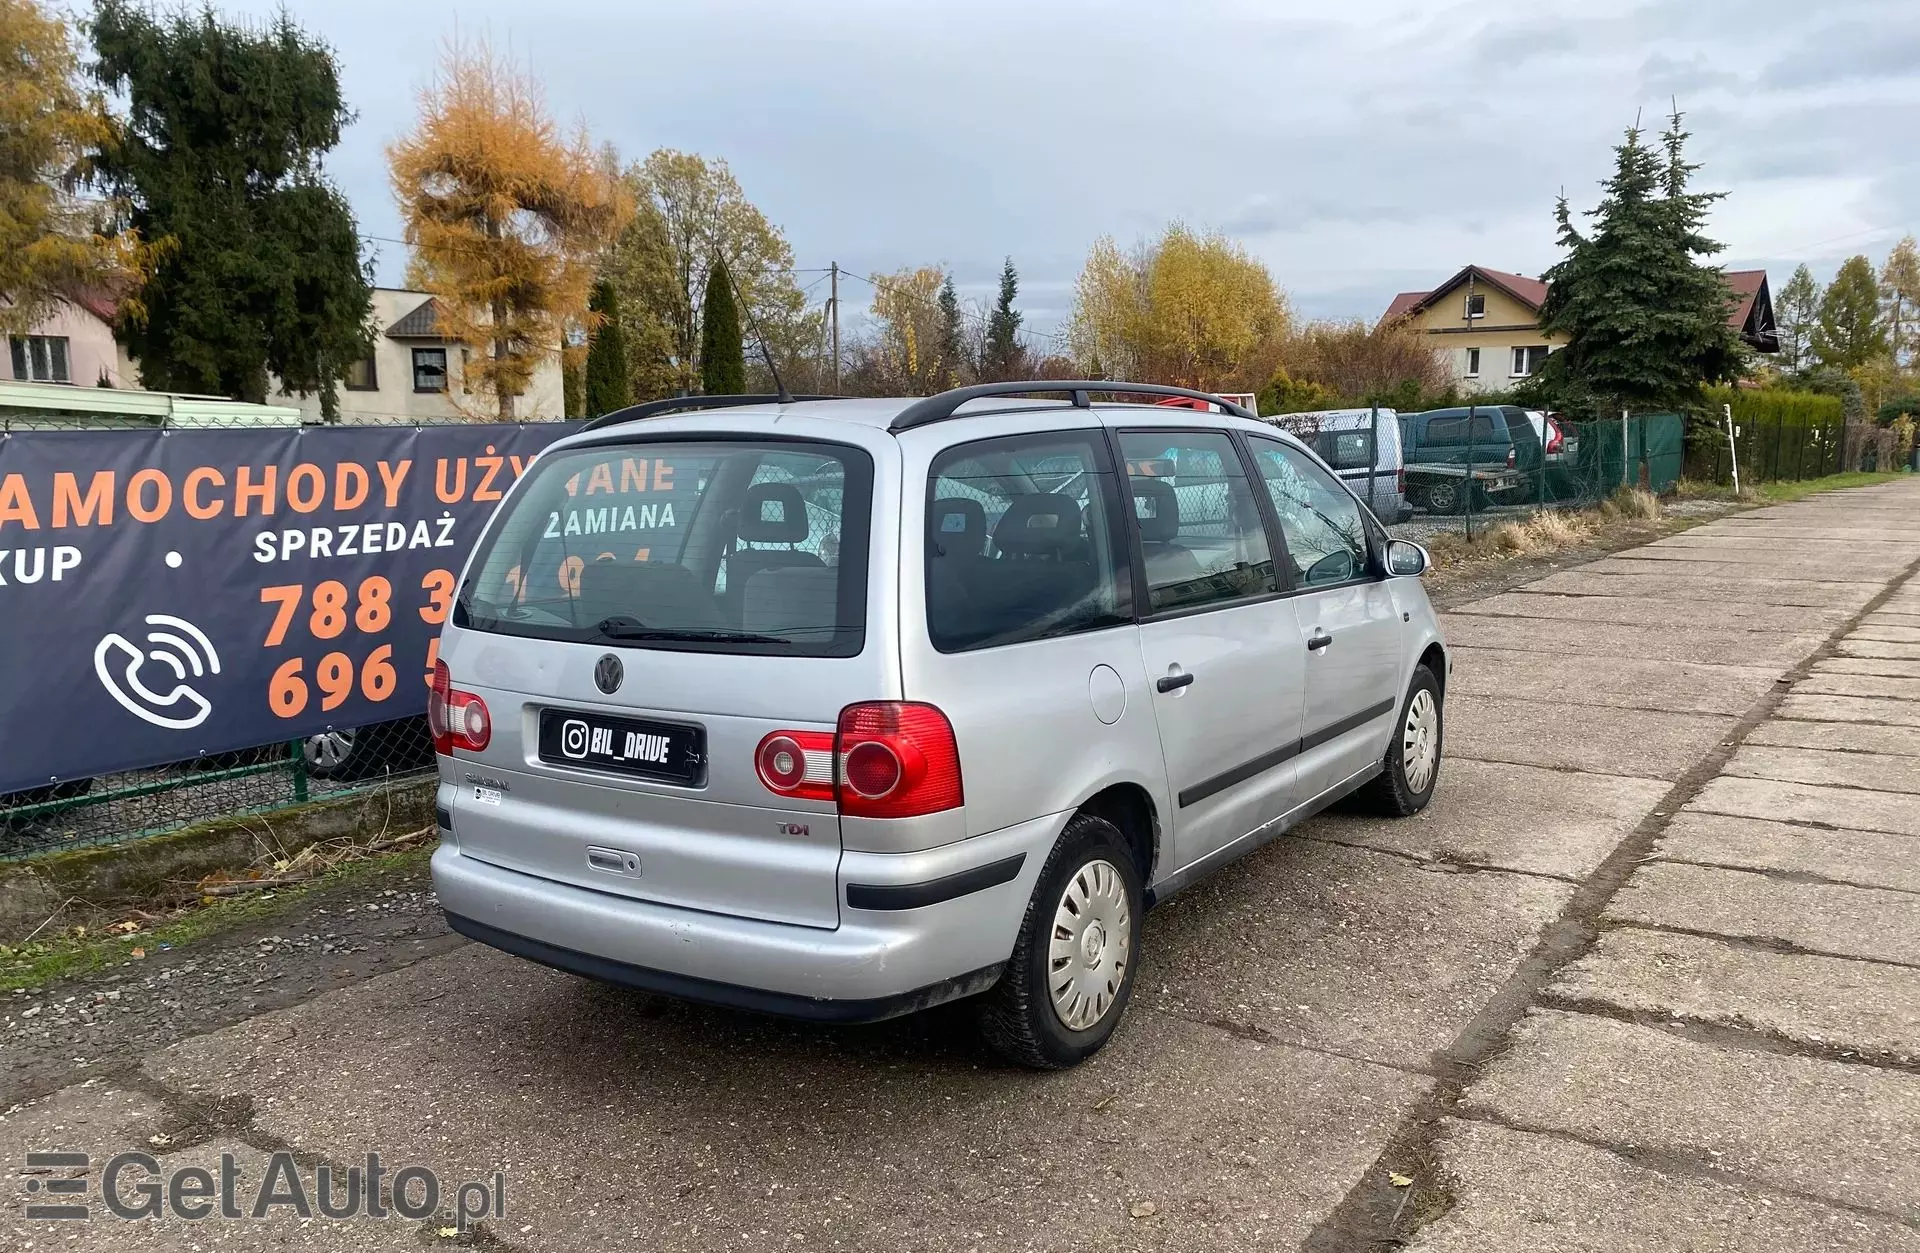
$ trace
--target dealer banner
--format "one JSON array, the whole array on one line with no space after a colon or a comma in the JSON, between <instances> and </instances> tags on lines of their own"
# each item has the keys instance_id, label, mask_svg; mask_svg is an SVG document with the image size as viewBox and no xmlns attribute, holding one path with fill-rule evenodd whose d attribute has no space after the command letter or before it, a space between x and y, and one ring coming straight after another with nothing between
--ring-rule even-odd
<instances>
[{"instance_id":1,"label":"dealer banner","mask_svg":"<svg viewBox=\"0 0 1920 1253\"><path fill-rule=\"evenodd\" d=\"M555 424L223 430L16 432L0 435L0 793L271 743L423 713L440 630L452 605L458 572L495 505L540 449L574 427Z\"/></svg>"}]
</instances>

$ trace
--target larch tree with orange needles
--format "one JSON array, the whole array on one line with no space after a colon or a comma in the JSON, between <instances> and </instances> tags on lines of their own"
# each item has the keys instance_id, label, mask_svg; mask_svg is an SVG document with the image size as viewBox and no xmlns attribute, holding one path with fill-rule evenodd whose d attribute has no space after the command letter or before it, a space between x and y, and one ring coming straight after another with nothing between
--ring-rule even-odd
<instances>
[{"instance_id":1,"label":"larch tree with orange needles","mask_svg":"<svg viewBox=\"0 0 1920 1253\"><path fill-rule=\"evenodd\" d=\"M588 299L599 260L633 214L632 200L609 162L591 146L583 128L565 137L548 115L538 83L486 46L449 44L435 82L421 95L422 116L414 132L388 148L391 176L413 255L408 281L438 298L442 333L474 349L465 371L466 390L492 401L493 415L503 422L515 419L515 402L543 360L560 352L568 325L591 325Z\"/></svg>"}]
</instances>

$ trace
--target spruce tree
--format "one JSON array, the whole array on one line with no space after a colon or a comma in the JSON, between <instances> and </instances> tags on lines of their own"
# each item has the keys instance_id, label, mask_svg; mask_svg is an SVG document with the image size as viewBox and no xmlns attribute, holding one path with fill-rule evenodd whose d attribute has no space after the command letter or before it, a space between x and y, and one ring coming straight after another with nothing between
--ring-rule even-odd
<instances>
[{"instance_id":1,"label":"spruce tree","mask_svg":"<svg viewBox=\"0 0 1920 1253\"><path fill-rule=\"evenodd\" d=\"M1723 247L1701 233L1708 208L1724 194L1690 192L1687 185L1698 166L1684 161L1682 115L1675 112L1662 139L1662 150L1643 144L1639 127L1630 128L1616 151L1616 171L1604 184L1591 232L1583 235L1575 226L1564 195L1555 209L1565 257L1542 276L1550 288L1540 311L1539 329L1568 337L1525 390L1559 407L1611 414L1624 407L1642 411L1681 407L1697 402L1703 385L1734 380L1744 372L1748 354L1727 319L1734 299L1720 269L1702 262Z\"/></svg>"},{"instance_id":2,"label":"spruce tree","mask_svg":"<svg viewBox=\"0 0 1920 1253\"><path fill-rule=\"evenodd\" d=\"M700 363L703 392L708 395L740 394L745 391L745 364L740 321L731 278L724 259L717 259L711 271L706 286L702 318Z\"/></svg>"},{"instance_id":3,"label":"spruce tree","mask_svg":"<svg viewBox=\"0 0 1920 1253\"><path fill-rule=\"evenodd\" d=\"M602 319L592 339L586 360L584 401L586 417L598 416L626 407L632 403L632 396L628 357L617 289L610 280L603 278L595 284L588 308Z\"/></svg>"},{"instance_id":4,"label":"spruce tree","mask_svg":"<svg viewBox=\"0 0 1920 1253\"><path fill-rule=\"evenodd\" d=\"M1002 381L1014 377L1021 364L1022 352L1016 336L1023 318L1012 306L1018 291L1018 276L1012 260L1008 256L1003 267L997 300L988 320L983 366L983 372L989 381Z\"/></svg>"},{"instance_id":5,"label":"spruce tree","mask_svg":"<svg viewBox=\"0 0 1920 1253\"><path fill-rule=\"evenodd\" d=\"M90 26L96 59L91 71L107 95L125 100L128 111L114 138L98 152L94 170L102 185L131 205L127 224L160 247L160 260L136 296L146 316L125 321L118 331L150 388L224 395L255 402L265 400L270 373L291 391L321 393L323 412L333 415L335 381L369 348L370 272L347 201L323 174L322 161L349 120L333 51L298 28L284 12L260 26L228 21L209 9L167 13L122 0L101 0Z\"/></svg>"},{"instance_id":6,"label":"spruce tree","mask_svg":"<svg viewBox=\"0 0 1920 1253\"><path fill-rule=\"evenodd\" d=\"M937 300L939 320L942 385L949 388L958 385L963 352L963 338L960 309L956 290L950 273L941 286Z\"/></svg>"}]
</instances>

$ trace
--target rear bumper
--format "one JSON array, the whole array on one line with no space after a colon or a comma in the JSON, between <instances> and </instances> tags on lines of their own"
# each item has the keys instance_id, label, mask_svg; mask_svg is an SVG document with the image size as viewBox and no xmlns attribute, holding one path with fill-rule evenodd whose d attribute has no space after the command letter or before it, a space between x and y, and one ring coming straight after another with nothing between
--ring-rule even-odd
<instances>
[{"instance_id":1,"label":"rear bumper","mask_svg":"<svg viewBox=\"0 0 1920 1253\"><path fill-rule=\"evenodd\" d=\"M870 1021L916 1010L990 987L1010 954L1036 880L1066 815L1058 815L917 854L843 854L840 925L830 930L685 909L583 888L499 867L459 853L456 841L444 842L431 859L435 887L453 929L499 949L575 973L691 1000L821 1021ZM847 884L867 888L853 897L884 906L860 909L847 904Z\"/></svg>"},{"instance_id":2,"label":"rear bumper","mask_svg":"<svg viewBox=\"0 0 1920 1253\"><path fill-rule=\"evenodd\" d=\"M555 968L602 981L697 1002L812 1021L847 1024L877 1021L906 1014L988 989L999 977L1004 963L907 992L860 1000L825 1000L719 982L638 966L561 947L505 931L450 912L445 917L453 930L492 947Z\"/></svg>"}]
</instances>

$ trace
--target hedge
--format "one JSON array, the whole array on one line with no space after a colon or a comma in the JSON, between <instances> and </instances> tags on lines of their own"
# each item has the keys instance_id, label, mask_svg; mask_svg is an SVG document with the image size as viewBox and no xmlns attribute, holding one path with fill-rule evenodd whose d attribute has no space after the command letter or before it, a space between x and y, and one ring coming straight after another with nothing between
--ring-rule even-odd
<instances>
[{"instance_id":1,"label":"hedge","mask_svg":"<svg viewBox=\"0 0 1920 1253\"><path fill-rule=\"evenodd\" d=\"M1734 421L1743 426L1749 425L1822 426L1844 421L1844 403L1839 397L1808 392L1772 388L1744 389L1721 387L1706 389L1707 409L1704 418L1716 422L1722 420L1722 406L1731 404Z\"/></svg>"}]
</instances>

